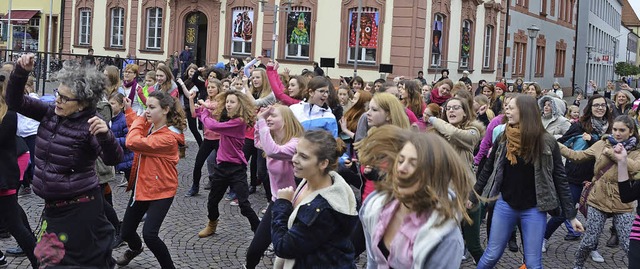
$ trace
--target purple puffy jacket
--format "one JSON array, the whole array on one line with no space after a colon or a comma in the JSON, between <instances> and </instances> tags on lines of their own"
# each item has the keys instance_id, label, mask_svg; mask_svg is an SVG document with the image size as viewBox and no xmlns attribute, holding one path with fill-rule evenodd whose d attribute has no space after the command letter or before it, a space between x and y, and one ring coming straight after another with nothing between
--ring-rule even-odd
<instances>
[{"instance_id":1,"label":"purple puffy jacket","mask_svg":"<svg viewBox=\"0 0 640 269\"><path fill-rule=\"evenodd\" d=\"M27 96L23 94L28 72L17 65L11 76L7 88L6 99L9 109L41 122L37 133L35 153L35 168L32 182L34 193L48 201L71 199L98 188L98 179L95 168L95 161L99 155L107 165L117 165L123 156L123 152L111 131L95 136L89 133L89 119L97 115L95 109L89 109L78 112L66 117L61 117L55 114L54 110L55 106Z\"/></svg>"}]
</instances>

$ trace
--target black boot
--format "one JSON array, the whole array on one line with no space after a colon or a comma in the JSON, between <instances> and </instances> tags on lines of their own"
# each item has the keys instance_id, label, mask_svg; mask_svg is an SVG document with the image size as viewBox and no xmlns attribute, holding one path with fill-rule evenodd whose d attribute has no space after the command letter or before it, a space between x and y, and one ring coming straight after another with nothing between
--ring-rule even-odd
<instances>
[{"instance_id":1,"label":"black boot","mask_svg":"<svg viewBox=\"0 0 640 269\"><path fill-rule=\"evenodd\" d=\"M194 185L185 195L185 197L190 197L198 195L199 190L199 186Z\"/></svg>"},{"instance_id":2,"label":"black boot","mask_svg":"<svg viewBox=\"0 0 640 269\"><path fill-rule=\"evenodd\" d=\"M514 231L508 243L508 247L509 251L514 252L518 252L519 250L519 248L517 242L517 238Z\"/></svg>"}]
</instances>

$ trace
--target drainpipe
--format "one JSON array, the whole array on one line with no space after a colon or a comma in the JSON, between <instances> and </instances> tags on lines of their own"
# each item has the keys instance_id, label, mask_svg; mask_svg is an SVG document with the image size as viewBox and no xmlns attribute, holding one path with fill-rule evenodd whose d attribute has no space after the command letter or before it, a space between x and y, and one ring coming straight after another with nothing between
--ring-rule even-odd
<instances>
[{"instance_id":1,"label":"drainpipe","mask_svg":"<svg viewBox=\"0 0 640 269\"><path fill-rule=\"evenodd\" d=\"M504 34L505 38L503 44L503 56L502 63L503 61L502 74L502 78L505 78L507 70L507 64L506 60L507 56L507 40L506 36L508 36L509 25L510 19L510 1L506 0L506 5L507 9L506 13L505 26Z\"/></svg>"}]
</instances>

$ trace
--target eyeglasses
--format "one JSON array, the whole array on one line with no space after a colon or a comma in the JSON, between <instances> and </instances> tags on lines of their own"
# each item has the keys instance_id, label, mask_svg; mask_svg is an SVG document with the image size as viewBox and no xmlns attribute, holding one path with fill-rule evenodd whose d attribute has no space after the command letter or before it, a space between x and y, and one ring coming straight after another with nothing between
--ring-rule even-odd
<instances>
[{"instance_id":1,"label":"eyeglasses","mask_svg":"<svg viewBox=\"0 0 640 269\"><path fill-rule=\"evenodd\" d=\"M124 74L135 74L135 72L131 71L124 71Z\"/></svg>"},{"instance_id":2,"label":"eyeglasses","mask_svg":"<svg viewBox=\"0 0 640 269\"><path fill-rule=\"evenodd\" d=\"M601 103L603 104L592 104L592 107L595 108L606 108L607 106L607 104L605 103Z\"/></svg>"},{"instance_id":3,"label":"eyeglasses","mask_svg":"<svg viewBox=\"0 0 640 269\"><path fill-rule=\"evenodd\" d=\"M462 106L460 105L453 105L451 106L446 106L445 109L447 111L454 110L458 110L462 108Z\"/></svg>"},{"instance_id":4,"label":"eyeglasses","mask_svg":"<svg viewBox=\"0 0 640 269\"><path fill-rule=\"evenodd\" d=\"M316 92L322 95L329 95L329 91L327 90L316 90Z\"/></svg>"},{"instance_id":5,"label":"eyeglasses","mask_svg":"<svg viewBox=\"0 0 640 269\"><path fill-rule=\"evenodd\" d=\"M61 104L65 104L70 101L79 101L80 99L75 98L71 98L66 96L59 93L58 89L54 89L54 97L57 99L59 99Z\"/></svg>"}]
</instances>

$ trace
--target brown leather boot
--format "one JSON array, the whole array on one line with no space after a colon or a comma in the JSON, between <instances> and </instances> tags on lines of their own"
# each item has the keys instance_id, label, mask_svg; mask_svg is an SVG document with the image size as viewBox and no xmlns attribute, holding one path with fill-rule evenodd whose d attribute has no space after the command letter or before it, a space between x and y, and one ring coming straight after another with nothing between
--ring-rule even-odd
<instances>
[{"instance_id":1,"label":"brown leather boot","mask_svg":"<svg viewBox=\"0 0 640 269\"><path fill-rule=\"evenodd\" d=\"M198 235L201 238L207 237L213 235L216 231L218 220L214 220L216 221L209 221L206 227L199 232Z\"/></svg>"}]
</instances>

